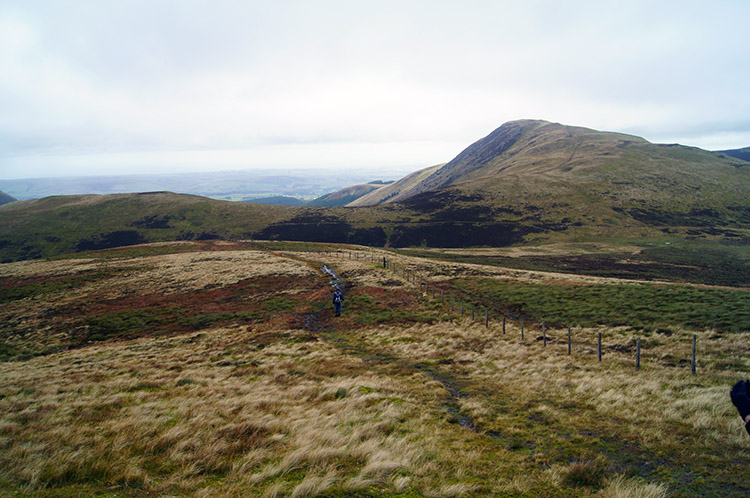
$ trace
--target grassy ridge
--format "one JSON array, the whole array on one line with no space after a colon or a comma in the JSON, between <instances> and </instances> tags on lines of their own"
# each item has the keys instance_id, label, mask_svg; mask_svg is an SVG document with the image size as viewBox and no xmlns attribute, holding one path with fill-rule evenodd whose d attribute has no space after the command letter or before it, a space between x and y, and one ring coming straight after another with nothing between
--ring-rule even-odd
<instances>
[{"instance_id":1,"label":"grassy ridge","mask_svg":"<svg viewBox=\"0 0 750 498\"><path fill-rule=\"evenodd\" d=\"M677 243L657 239L646 242L638 241L635 252L631 245L629 251L618 250L617 245L625 245L625 241L615 241L614 247L607 250L596 250L579 254L548 254L532 255L534 249L543 250L545 246L530 247L524 256L495 255L456 251L445 252L423 249L402 249L398 253L448 261L496 265L501 267L522 269L640 280L660 280L678 282L740 287L750 287L750 246L724 242L692 241Z\"/></svg>"}]
</instances>

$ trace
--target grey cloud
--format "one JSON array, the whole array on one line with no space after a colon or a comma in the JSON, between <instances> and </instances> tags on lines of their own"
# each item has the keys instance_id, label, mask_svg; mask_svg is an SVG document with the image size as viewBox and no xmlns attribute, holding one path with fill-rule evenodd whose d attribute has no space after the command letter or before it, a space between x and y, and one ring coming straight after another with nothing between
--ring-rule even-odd
<instances>
[{"instance_id":1,"label":"grey cloud","mask_svg":"<svg viewBox=\"0 0 750 498\"><path fill-rule=\"evenodd\" d=\"M16 0L0 5L0 21L27 28L32 38L12 47L0 47L0 107L0 154L19 158L25 154L136 153L159 150L224 150L290 144L403 143L402 155L413 158L417 141L436 140L469 143L507 120L531 117L637 133L650 139L689 138L698 146L719 133L750 142L746 118L750 113L746 84L750 76L750 35L744 24L750 13L750 4L742 1L707 2L509 1L425 1L364 3L347 1L129 1L125 2ZM14 42L9 29L0 41Z\"/></svg>"}]
</instances>

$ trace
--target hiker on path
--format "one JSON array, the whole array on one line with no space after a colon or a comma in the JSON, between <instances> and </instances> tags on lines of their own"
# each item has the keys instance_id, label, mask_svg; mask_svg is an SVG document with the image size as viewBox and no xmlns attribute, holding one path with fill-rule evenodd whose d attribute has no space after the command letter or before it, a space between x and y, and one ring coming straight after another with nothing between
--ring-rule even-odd
<instances>
[{"instance_id":1,"label":"hiker on path","mask_svg":"<svg viewBox=\"0 0 750 498\"><path fill-rule=\"evenodd\" d=\"M337 317L341 316L342 307L342 303L344 299L343 295L339 289L336 289L333 293L333 300L335 315Z\"/></svg>"},{"instance_id":2,"label":"hiker on path","mask_svg":"<svg viewBox=\"0 0 750 498\"><path fill-rule=\"evenodd\" d=\"M730 393L731 400L736 407L745 425L746 430L750 435L750 381L739 380L733 387Z\"/></svg>"}]
</instances>

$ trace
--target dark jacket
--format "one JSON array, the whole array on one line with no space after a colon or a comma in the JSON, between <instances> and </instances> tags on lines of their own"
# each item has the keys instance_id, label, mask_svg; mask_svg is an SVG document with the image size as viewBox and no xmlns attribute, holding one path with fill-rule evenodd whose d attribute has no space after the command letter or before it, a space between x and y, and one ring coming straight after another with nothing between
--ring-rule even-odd
<instances>
[{"instance_id":1,"label":"dark jacket","mask_svg":"<svg viewBox=\"0 0 750 498\"><path fill-rule=\"evenodd\" d=\"M338 303L343 301L344 299L344 297L342 293L338 290L336 290L333 294L333 303Z\"/></svg>"}]
</instances>

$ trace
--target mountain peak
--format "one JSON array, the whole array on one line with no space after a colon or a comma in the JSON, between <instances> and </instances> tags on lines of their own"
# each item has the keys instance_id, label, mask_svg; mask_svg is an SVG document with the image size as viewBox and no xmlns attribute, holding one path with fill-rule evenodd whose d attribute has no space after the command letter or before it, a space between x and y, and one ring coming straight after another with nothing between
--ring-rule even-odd
<instances>
[{"instance_id":1,"label":"mountain peak","mask_svg":"<svg viewBox=\"0 0 750 498\"><path fill-rule=\"evenodd\" d=\"M466 179L489 163L508 152L524 137L532 133L542 133L555 129L566 128L559 124L541 120L524 119L506 122L488 135L472 144L444 166L430 176L412 190L411 195L440 188Z\"/></svg>"},{"instance_id":2,"label":"mountain peak","mask_svg":"<svg viewBox=\"0 0 750 498\"><path fill-rule=\"evenodd\" d=\"M645 139L635 136L564 125L543 120L524 119L506 122L486 136L472 144L454 158L409 191L406 197L483 177L494 176L501 173L522 170L526 173L558 173L588 166L592 157L598 155L612 157L619 155L625 146L649 144Z\"/></svg>"}]
</instances>

